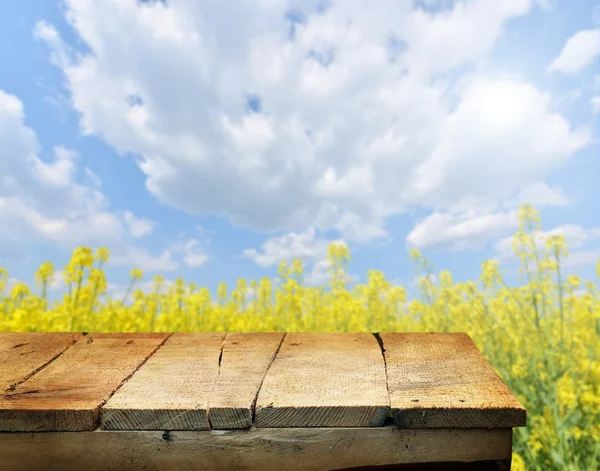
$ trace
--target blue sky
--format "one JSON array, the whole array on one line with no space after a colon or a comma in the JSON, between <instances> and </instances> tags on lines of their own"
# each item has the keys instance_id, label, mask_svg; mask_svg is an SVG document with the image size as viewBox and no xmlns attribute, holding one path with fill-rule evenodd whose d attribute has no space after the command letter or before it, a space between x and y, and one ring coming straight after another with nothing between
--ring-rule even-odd
<instances>
[{"instance_id":1,"label":"blue sky","mask_svg":"<svg viewBox=\"0 0 600 471\"><path fill-rule=\"evenodd\" d=\"M519 204L530 203L541 212L544 230L564 234L572 249L568 271L592 279L600 251L600 5L597 1L507 0L336 2L286 0L240 1L233 10L222 2L171 0L160 2L66 0L62 2L9 0L0 3L0 266L8 269L11 278L33 284L33 274L42 261L52 261L60 271L76 246L108 247L113 255L107 271L112 292L122 291L132 268L142 268L148 281L158 273L170 281L178 277L214 289L218 282L275 275L278 262L300 256L305 263L308 283L327 281L326 250L329 241L344 240L353 252L352 273L360 283L369 269L382 270L389 279L410 286L414 275L407 249L418 246L438 270L449 269L458 281L477 278L482 261L496 257L508 271L516 268L508 253Z\"/></svg>"}]
</instances>

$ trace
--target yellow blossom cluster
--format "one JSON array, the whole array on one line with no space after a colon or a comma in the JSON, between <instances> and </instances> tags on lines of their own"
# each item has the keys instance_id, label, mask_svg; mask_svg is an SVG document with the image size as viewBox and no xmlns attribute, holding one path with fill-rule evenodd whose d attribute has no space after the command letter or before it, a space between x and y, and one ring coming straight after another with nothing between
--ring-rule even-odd
<instances>
[{"instance_id":1,"label":"yellow blossom cluster","mask_svg":"<svg viewBox=\"0 0 600 471\"><path fill-rule=\"evenodd\" d=\"M279 266L279 281L268 278L249 282L241 278L231 291L225 283L220 283L214 299L208 289L178 279L168 287L161 276L155 277L153 289L148 293L136 288L144 273L132 269L130 286L124 299L115 300L107 296L107 284L103 268L110 256L106 249L77 248L63 272L66 292L61 300L49 305L47 291L55 276L53 264L44 262L37 273L38 294L21 282L7 289L8 273L0 268L0 331L167 331L256 332L265 331L392 332L413 331L468 332L494 368L528 410L528 426L514 430L513 469L566 470L600 469L600 291L597 283L584 281L573 275L565 277L560 269L568 255L565 240L560 236L547 237L544 247L539 240L539 214L528 205L520 209L520 227L514 238L514 250L520 259L521 285L508 287L497 261L485 261L479 281L455 282L448 271L440 272L435 283L431 264L416 250L411 251L411 259L418 269L420 297L409 301L403 287L393 285L381 272L369 270L366 283L351 286L348 267L350 253L346 245L332 244L329 249L330 281L326 287L307 286L303 281L303 265L299 260ZM596 270L600 279L600 261Z\"/></svg>"}]
</instances>

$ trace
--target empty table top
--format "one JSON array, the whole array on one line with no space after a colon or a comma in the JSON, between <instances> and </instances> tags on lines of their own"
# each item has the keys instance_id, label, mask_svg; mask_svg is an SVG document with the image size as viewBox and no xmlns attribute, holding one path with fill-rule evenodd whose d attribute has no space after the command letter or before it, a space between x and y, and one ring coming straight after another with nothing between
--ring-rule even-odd
<instances>
[{"instance_id":1,"label":"empty table top","mask_svg":"<svg viewBox=\"0 0 600 471\"><path fill-rule=\"evenodd\" d=\"M195 430L312 427L381 427L392 421L401 429L445 428L507 428L525 425L526 411L485 359L467 334L459 333L295 333L0 333L0 431L84 431L99 428L109 430Z\"/></svg>"}]
</instances>

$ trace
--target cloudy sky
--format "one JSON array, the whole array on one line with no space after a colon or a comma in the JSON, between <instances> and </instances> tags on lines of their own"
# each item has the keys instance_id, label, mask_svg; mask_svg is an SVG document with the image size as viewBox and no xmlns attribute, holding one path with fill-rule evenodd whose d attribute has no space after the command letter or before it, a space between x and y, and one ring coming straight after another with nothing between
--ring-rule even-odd
<instances>
[{"instance_id":1,"label":"cloudy sky","mask_svg":"<svg viewBox=\"0 0 600 471\"><path fill-rule=\"evenodd\" d=\"M169 280L179 276L214 289L218 281L274 275L278 262L300 256L306 264L308 283L326 280L325 252L330 241L344 240L353 251L352 273L362 282L368 269L382 269L390 279L408 285L414 276L407 249L418 247L438 269L450 269L457 279L473 279L485 259L497 257L510 269L510 236L517 228L516 209L527 202L541 211L545 230L565 234L572 250L571 270L590 278L600 253L600 8L598 0L239 0L231 3L218 0L63 0L8 0L0 3L0 263L14 278L31 283L38 264L49 259L60 269L75 246L108 247L112 254L108 274L114 286L126 284L130 268L143 268L147 280L159 273Z\"/></svg>"}]
</instances>

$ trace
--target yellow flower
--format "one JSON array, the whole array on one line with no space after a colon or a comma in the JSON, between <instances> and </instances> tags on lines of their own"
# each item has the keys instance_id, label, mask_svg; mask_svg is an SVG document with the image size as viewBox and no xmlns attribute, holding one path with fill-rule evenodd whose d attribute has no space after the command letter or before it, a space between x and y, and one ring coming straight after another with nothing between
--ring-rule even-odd
<instances>
[{"instance_id":1,"label":"yellow flower","mask_svg":"<svg viewBox=\"0 0 600 471\"><path fill-rule=\"evenodd\" d=\"M571 376L568 373L558 380L557 385L557 391L558 395L559 405L565 408L570 409L575 408L577 400L577 395L575 383Z\"/></svg>"},{"instance_id":2,"label":"yellow flower","mask_svg":"<svg viewBox=\"0 0 600 471\"><path fill-rule=\"evenodd\" d=\"M511 471L526 471L526 467L522 457L517 453L513 451L512 456Z\"/></svg>"},{"instance_id":3,"label":"yellow flower","mask_svg":"<svg viewBox=\"0 0 600 471\"><path fill-rule=\"evenodd\" d=\"M100 248L96 250L95 259L99 261L102 264L107 263L109 259L110 253L108 249L106 248Z\"/></svg>"},{"instance_id":4,"label":"yellow flower","mask_svg":"<svg viewBox=\"0 0 600 471\"><path fill-rule=\"evenodd\" d=\"M581 428L577 427L573 427L573 428L571 431L573 436L576 440L580 440L583 436L584 435L584 431Z\"/></svg>"},{"instance_id":5,"label":"yellow flower","mask_svg":"<svg viewBox=\"0 0 600 471\"><path fill-rule=\"evenodd\" d=\"M534 431L530 436L528 443L529 448L532 454L535 456L544 448L541 442L540 441L538 434Z\"/></svg>"},{"instance_id":6,"label":"yellow flower","mask_svg":"<svg viewBox=\"0 0 600 471\"><path fill-rule=\"evenodd\" d=\"M36 274L36 280L39 284L46 285L50 282L54 274L54 268L52 263L48 262L43 262Z\"/></svg>"},{"instance_id":7,"label":"yellow flower","mask_svg":"<svg viewBox=\"0 0 600 471\"><path fill-rule=\"evenodd\" d=\"M24 296L28 296L30 294L30 290L28 286L24 283L20 282L16 282L11 291L11 298L15 300Z\"/></svg>"}]
</instances>

